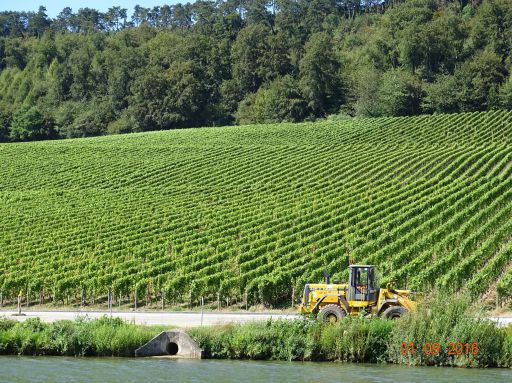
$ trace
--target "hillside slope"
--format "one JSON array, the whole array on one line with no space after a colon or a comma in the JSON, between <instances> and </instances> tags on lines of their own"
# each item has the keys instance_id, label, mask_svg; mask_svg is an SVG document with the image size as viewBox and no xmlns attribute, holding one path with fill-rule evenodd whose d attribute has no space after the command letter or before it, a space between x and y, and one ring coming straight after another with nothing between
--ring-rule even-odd
<instances>
[{"instance_id":1,"label":"hillside slope","mask_svg":"<svg viewBox=\"0 0 512 383\"><path fill-rule=\"evenodd\" d=\"M323 267L343 277L349 257L356 262L378 264L384 282L395 278L399 284L424 290L436 285L454 290L466 288L477 294L496 289L505 297L512 284L512 112L489 112L449 115L331 121L312 123L197 129L83 139L0 145L0 286L4 299L28 287L33 295L55 298L104 295L109 286L117 294L159 295L162 290L175 301L190 301L202 296L214 301L219 291L222 296L241 299L246 292L251 302L276 302L307 281L320 280Z\"/></svg>"}]
</instances>

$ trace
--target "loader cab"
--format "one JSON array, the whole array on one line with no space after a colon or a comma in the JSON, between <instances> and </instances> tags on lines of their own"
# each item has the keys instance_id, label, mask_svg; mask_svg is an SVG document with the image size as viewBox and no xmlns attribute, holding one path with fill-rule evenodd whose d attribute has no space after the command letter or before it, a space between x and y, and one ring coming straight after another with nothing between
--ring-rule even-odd
<instances>
[{"instance_id":1,"label":"loader cab","mask_svg":"<svg viewBox=\"0 0 512 383\"><path fill-rule=\"evenodd\" d=\"M375 267L372 265L349 265L349 272L348 301L374 302L377 301L379 290L375 277Z\"/></svg>"}]
</instances>

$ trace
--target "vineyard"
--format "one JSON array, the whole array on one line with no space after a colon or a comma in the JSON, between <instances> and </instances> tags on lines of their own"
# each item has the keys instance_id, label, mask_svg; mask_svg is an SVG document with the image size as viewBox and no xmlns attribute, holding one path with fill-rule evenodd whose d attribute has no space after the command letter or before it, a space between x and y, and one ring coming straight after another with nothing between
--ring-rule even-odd
<instances>
[{"instance_id":1,"label":"vineyard","mask_svg":"<svg viewBox=\"0 0 512 383\"><path fill-rule=\"evenodd\" d=\"M21 289L36 301L91 301L104 297L109 288L115 297L132 301L136 295L147 300L165 299L178 303L196 302L201 296L207 301L224 300L271 304L290 299L290 289L300 290L306 281L321 281L324 267L343 279L349 260L378 265L382 284L395 279L398 285L425 291L437 285L453 291L464 289L476 296L496 291L501 299L511 298L512 287L512 112L495 111L447 115L326 121L311 123L194 129L69 140L0 145L0 300L13 300Z\"/></svg>"}]
</instances>

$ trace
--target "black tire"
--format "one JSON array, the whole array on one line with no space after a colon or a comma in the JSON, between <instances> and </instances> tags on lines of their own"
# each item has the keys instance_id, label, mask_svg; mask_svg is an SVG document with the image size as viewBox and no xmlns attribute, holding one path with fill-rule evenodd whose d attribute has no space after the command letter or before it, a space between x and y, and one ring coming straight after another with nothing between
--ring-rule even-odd
<instances>
[{"instance_id":1,"label":"black tire","mask_svg":"<svg viewBox=\"0 0 512 383\"><path fill-rule=\"evenodd\" d=\"M344 317L346 316L346 313L344 309L339 306L335 304L331 304L324 306L320 311L318 315L318 317L324 322L333 324L339 321Z\"/></svg>"},{"instance_id":2,"label":"black tire","mask_svg":"<svg viewBox=\"0 0 512 383\"><path fill-rule=\"evenodd\" d=\"M403 315L407 313L406 309L400 306L390 306L382 312L381 317L385 318L386 319L394 320L399 318L403 316Z\"/></svg>"}]
</instances>

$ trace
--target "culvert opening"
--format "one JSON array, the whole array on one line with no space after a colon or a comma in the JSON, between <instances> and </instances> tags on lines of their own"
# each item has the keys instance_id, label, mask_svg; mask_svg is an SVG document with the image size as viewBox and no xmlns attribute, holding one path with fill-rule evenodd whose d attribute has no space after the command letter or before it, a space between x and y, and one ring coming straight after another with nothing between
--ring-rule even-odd
<instances>
[{"instance_id":1,"label":"culvert opening","mask_svg":"<svg viewBox=\"0 0 512 383\"><path fill-rule=\"evenodd\" d=\"M166 350L169 355L175 355L178 353L179 349L178 345L176 343L172 342L171 342L167 345Z\"/></svg>"}]
</instances>

